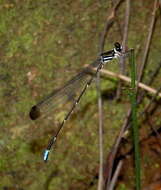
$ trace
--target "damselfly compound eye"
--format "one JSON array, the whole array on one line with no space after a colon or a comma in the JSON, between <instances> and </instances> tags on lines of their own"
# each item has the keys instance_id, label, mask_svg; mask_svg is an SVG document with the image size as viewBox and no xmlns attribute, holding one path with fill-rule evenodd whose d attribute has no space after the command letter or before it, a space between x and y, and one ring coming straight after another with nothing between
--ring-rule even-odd
<instances>
[{"instance_id":1,"label":"damselfly compound eye","mask_svg":"<svg viewBox=\"0 0 161 190\"><path fill-rule=\"evenodd\" d=\"M122 50L122 45L121 47L120 43L116 42L114 45L116 50L117 51L121 52Z\"/></svg>"}]
</instances>

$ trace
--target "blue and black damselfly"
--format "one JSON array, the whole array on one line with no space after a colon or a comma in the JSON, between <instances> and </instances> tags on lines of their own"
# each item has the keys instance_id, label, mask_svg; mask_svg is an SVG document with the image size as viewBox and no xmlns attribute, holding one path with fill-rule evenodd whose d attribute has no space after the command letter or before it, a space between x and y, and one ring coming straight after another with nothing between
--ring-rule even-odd
<instances>
[{"instance_id":1,"label":"blue and black damselfly","mask_svg":"<svg viewBox=\"0 0 161 190\"><path fill-rule=\"evenodd\" d=\"M100 71L105 64L113 60L114 59L119 58L124 55L126 54L122 52L122 46L117 42L116 42L113 49L109 51L102 53L96 61L85 68L69 81L61 88L55 91L54 91L48 96L38 103L32 107L30 112L29 115L32 120L36 120L46 114L47 110L51 107L54 111L54 107L58 106L59 102L61 104L70 101L72 102L72 105L69 111L66 115L62 122L55 133L50 140L48 145L44 153L44 158L43 156L44 161L47 161L51 148L56 141L58 135L61 130L73 111L88 87L94 79L99 71ZM89 74L91 71L91 69L96 69L95 73L93 75ZM79 88L82 87L80 92L81 93L77 94Z\"/></svg>"}]
</instances>

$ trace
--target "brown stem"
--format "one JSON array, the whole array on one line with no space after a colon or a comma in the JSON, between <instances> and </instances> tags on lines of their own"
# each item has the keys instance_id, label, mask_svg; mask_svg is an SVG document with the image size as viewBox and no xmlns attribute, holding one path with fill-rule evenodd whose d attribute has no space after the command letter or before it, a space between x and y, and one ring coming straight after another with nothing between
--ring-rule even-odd
<instances>
[{"instance_id":1,"label":"brown stem","mask_svg":"<svg viewBox=\"0 0 161 190\"><path fill-rule=\"evenodd\" d=\"M115 19L116 12L119 7L124 0L118 0L114 5L110 14L110 16L108 16L107 21L106 21L104 29L101 36L100 45L100 53L103 52L103 48L104 48L105 41L107 34L107 33L113 24Z\"/></svg>"},{"instance_id":2,"label":"brown stem","mask_svg":"<svg viewBox=\"0 0 161 190\"><path fill-rule=\"evenodd\" d=\"M126 82L129 83L131 82L131 79L129 77L116 73L113 72L106 69L107 70L103 69L99 72L101 73L115 78L121 79L121 80ZM140 88L145 90L150 93L156 95L157 91L157 90L143 83L136 81L138 83L138 87L140 87ZM158 93L157 96L161 98L161 93ZM96 70L95 68L92 70Z\"/></svg>"},{"instance_id":3,"label":"brown stem","mask_svg":"<svg viewBox=\"0 0 161 190\"><path fill-rule=\"evenodd\" d=\"M149 30L148 36L146 42L145 49L142 61L141 68L140 66L139 71L140 71L138 77L138 82L142 81L142 79L144 75L144 70L146 66L147 62L147 60L149 52L151 42L153 33L154 31L154 29L156 17L157 8L158 8L157 6L158 0L155 0L154 5L154 7L152 13L152 17L150 25Z\"/></svg>"},{"instance_id":4,"label":"brown stem","mask_svg":"<svg viewBox=\"0 0 161 190\"><path fill-rule=\"evenodd\" d=\"M102 104L102 100L100 92L100 73L98 73L97 78L97 87L98 99L98 103L99 121L99 150L100 158L99 173L98 190L102 190L104 185L103 170L103 117ZM108 31L112 25L113 25L116 11L119 7L122 1L124 0L118 0L114 5L114 6L110 15L108 18L104 28L103 32L101 36L100 44L99 53L102 53L104 48L105 41L107 34Z\"/></svg>"},{"instance_id":5,"label":"brown stem","mask_svg":"<svg viewBox=\"0 0 161 190\"><path fill-rule=\"evenodd\" d=\"M125 19L124 30L123 35L124 33L123 38L122 44L123 48L123 52L127 51L126 50L127 43L128 37L128 30L129 26L130 12L131 0L126 0L126 6ZM121 74L125 74L125 57L122 57L120 61L120 68ZM116 95L116 100L119 100L120 99L121 91L121 87L122 85L120 80L119 82Z\"/></svg>"}]
</instances>

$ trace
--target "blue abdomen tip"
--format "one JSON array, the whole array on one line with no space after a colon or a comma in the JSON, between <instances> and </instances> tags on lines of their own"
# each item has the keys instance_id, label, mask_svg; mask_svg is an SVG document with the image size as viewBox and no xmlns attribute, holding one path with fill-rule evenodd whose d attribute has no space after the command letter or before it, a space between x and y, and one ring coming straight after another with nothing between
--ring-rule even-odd
<instances>
[{"instance_id":1,"label":"blue abdomen tip","mask_svg":"<svg viewBox=\"0 0 161 190\"><path fill-rule=\"evenodd\" d=\"M45 150L43 160L44 158L45 163L48 159L49 153L49 150Z\"/></svg>"}]
</instances>

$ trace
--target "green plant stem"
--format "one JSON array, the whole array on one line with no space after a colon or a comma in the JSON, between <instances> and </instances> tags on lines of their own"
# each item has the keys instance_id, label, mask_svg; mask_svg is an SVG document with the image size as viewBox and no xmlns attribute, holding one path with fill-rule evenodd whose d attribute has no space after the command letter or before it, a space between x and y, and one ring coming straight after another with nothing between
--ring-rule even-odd
<instances>
[{"instance_id":1,"label":"green plant stem","mask_svg":"<svg viewBox=\"0 0 161 190\"><path fill-rule=\"evenodd\" d=\"M132 110L132 120L133 138L134 148L135 166L135 174L136 186L136 190L140 190L141 188L141 178L140 171L141 173L140 160L139 142L139 131L137 119L137 103L136 86L136 73L135 58L134 51L132 48L130 57L131 73L131 91L130 95Z\"/></svg>"}]
</instances>

